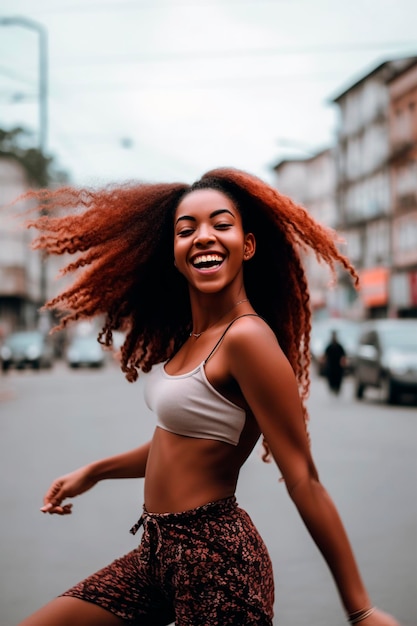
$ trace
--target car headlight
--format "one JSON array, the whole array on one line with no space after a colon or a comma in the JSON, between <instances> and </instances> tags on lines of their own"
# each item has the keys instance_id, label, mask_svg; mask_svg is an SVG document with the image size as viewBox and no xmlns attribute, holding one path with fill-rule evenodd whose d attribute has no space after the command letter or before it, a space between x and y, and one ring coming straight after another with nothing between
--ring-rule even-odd
<instances>
[{"instance_id":1,"label":"car headlight","mask_svg":"<svg viewBox=\"0 0 417 626\"><path fill-rule=\"evenodd\" d=\"M8 360L12 355L12 353L9 347L5 346L2 346L0 350L0 355L3 360Z\"/></svg>"},{"instance_id":2,"label":"car headlight","mask_svg":"<svg viewBox=\"0 0 417 626\"><path fill-rule=\"evenodd\" d=\"M400 354L393 353L386 360L386 366L393 374L401 376L406 374L408 369L408 363L406 359Z\"/></svg>"},{"instance_id":3,"label":"car headlight","mask_svg":"<svg viewBox=\"0 0 417 626\"><path fill-rule=\"evenodd\" d=\"M41 354L40 348L38 346L32 345L27 348L26 355L28 358L33 360L39 358Z\"/></svg>"},{"instance_id":4,"label":"car headlight","mask_svg":"<svg viewBox=\"0 0 417 626\"><path fill-rule=\"evenodd\" d=\"M390 370L393 374L401 376L406 374L407 372L407 367L405 366L400 365L390 366Z\"/></svg>"}]
</instances>

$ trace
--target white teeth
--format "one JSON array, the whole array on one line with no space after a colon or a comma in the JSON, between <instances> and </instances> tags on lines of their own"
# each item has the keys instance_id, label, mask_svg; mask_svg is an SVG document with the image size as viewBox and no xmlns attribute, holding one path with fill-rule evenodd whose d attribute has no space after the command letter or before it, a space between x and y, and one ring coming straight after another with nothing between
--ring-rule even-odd
<instances>
[{"instance_id":1,"label":"white teeth","mask_svg":"<svg viewBox=\"0 0 417 626\"><path fill-rule=\"evenodd\" d=\"M194 267L198 268L200 270L204 270L213 269L220 266L223 262L223 257L218 254L201 254L193 259L192 263Z\"/></svg>"},{"instance_id":2,"label":"white teeth","mask_svg":"<svg viewBox=\"0 0 417 626\"><path fill-rule=\"evenodd\" d=\"M194 264L197 264L211 262L217 262L221 263L223 259L222 258L221 256L212 254L214 255L202 255L198 257L196 257L193 261Z\"/></svg>"}]
</instances>

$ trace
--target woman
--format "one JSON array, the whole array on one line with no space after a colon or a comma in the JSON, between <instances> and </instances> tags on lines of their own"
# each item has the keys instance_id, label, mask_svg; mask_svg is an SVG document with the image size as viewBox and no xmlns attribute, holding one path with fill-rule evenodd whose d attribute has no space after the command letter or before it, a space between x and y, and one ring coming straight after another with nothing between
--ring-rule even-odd
<instances>
[{"instance_id":1,"label":"woman","mask_svg":"<svg viewBox=\"0 0 417 626\"><path fill-rule=\"evenodd\" d=\"M144 184L95 191L67 189L37 194L43 209L84 207L84 211L60 217L47 216L30 223L42 232L35 245L51 253L81 253L64 271L81 270L73 284L47 306L65 311L60 327L78 319L105 314L105 323L99 340L111 346L112 330L123 329L128 333L121 351L121 366L129 381L136 380L139 370L146 372L146 401L156 414L157 425L151 441L127 453L97 461L55 480L44 497L43 513L65 515L72 512L67 499L83 493L105 478L145 477L143 515L132 531L144 527L140 547L60 596L21 623L25 626L74 625L168 624L174 621L179 626L272 624L274 593L271 563L266 548L247 514L238 507L234 495L240 469L261 435L280 471L287 489L311 535L330 567L349 621L367 626L399 626L395 619L372 606L335 507L318 478L309 445L304 401L308 393L310 315L308 289L298 250L309 247L334 270L334 263L339 262L357 279L354 269L336 248L333 233L315 223L307 213L261 180L234 169L215 169L194 184Z\"/></svg>"}]
</instances>

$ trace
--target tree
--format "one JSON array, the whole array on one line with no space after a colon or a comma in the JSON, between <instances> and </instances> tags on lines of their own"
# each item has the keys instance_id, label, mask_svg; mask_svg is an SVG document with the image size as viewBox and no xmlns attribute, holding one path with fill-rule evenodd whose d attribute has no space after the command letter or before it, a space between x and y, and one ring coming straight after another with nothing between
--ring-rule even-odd
<instances>
[{"instance_id":1,"label":"tree","mask_svg":"<svg viewBox=\"0 0 417 626\"><path fill-rule=\"evenodd\" d=\"M0 156L12 158L18 161L26 171L29 184L39 187L47 187L53 184L62 184L68 181L68 177L66 173L57 169L53 157L47 156L38 149L31 146L31 133L26 129L18 127L8 130L0 129Z\"/></svg>"}]
</instances>

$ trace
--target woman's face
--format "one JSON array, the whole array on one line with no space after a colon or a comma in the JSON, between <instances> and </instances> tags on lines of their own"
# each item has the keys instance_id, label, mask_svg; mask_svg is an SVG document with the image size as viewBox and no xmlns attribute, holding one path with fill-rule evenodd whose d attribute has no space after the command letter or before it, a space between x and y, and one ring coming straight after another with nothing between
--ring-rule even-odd
<instances>
[{"instance_id":1,"label":"woman's face","mask_svg":"<svg viewBox=\"0 0 417 626\"><path fill-rule=\"evenodd\" d=\"M243 262L252 257L255 251L255 239L251 233L244 234L240 213L230 198L216 189L200 189L187 194L177 207L174 219L174 255L176 267L184 276L192 287L206 293L215 293L242 277Z\"/></svg>"}]
</instances>

